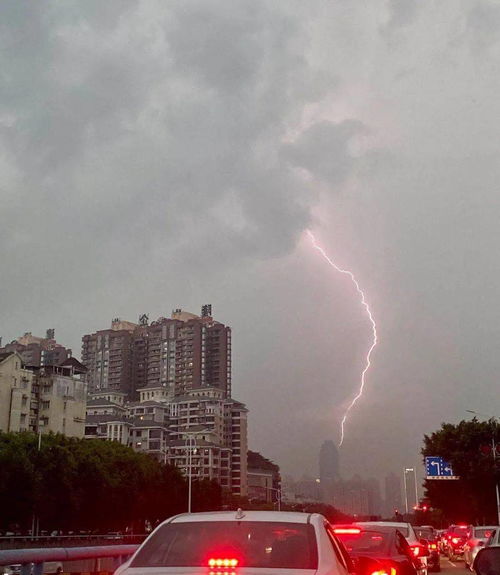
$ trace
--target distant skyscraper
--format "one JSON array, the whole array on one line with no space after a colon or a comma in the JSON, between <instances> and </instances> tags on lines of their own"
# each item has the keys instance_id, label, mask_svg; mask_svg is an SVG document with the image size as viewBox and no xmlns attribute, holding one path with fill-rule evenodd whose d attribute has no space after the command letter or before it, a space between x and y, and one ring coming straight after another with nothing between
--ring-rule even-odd
<instances>
[{"instance_id":1,"label":"distant skyscraper","mask_svg":"<svg viewBox=\"0 0 500 575\"><path fill-rule=\"evenodd\" d=\"M325 440L320 448L319 459L319 478L320 482L321 498L323 502L332 505L335 503L335 483L340 479L339 460L339 456L338 451L333 441L329 440Z\"/></svg>"},{"instance_id":2,"label":"distant skyscraper","mask_svg":"<svg viewBox=\"0 0 500 575\"><path fill-rule=\"evenodd\" d=\"M319 457L319 471L320 481L327 480L336 480L340 478L340 467L338 451L333 441L329 440L325 440L321 447Z\"/></svg>"}]
</instances>

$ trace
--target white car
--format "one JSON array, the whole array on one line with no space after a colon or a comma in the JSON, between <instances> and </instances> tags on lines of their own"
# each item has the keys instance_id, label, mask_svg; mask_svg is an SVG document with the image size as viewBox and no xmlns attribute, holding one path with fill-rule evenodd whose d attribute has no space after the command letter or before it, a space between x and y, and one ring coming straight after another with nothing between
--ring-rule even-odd
<instances>
[{"instance_id":1,"label":"white car","mask_svg":"<svg viewBox=\"0 0 500 575\"><path fill-rule=\"evenodd\" d=\"M473 570L472 566L476 555L481 548L485 546L487 542L497 528L496 526L473 526L471 530L469 537L464 546L464 556L465 567Z\"/></svg>"},{"instance_id":2,"label":"white car","mask_svg":"<svg viewBox=\"0 0 500 575\"><path fill-rule=\"evenodd\" d=\"M353 570L351 561L344 548L337 540L330 525L322 515L294 512L246 511L236 511L196 513L179 515L166 520L153 531L130 559L115 571L115 575L156 575L160 574L213 575L255 575L271 573L281 573L303 575L349 575Z\"/></svg>"},{"instance_id":3,"label":"white car","mask_svg":"<svg viewBox=\"0 0 500 575\"><path fill-rule=\"evenodd\" d=\"M496 525L489 538L486 542L485 546L487 547L492 546L500 546L500 528Z\"/></svg>"},{"instance_id":4,"label":"white car","mask_svg":"<svg viewBox=\"0 0 500 575\"><path fill-rule=\"evenodd\" d=\"M401 534L405 537L412 550L414 556L419 558L422 566L419 570L419 575L427 575L428 571L427 566L427 557L428 551L425 546L421 544L413 527L410 523L404 522L397 522L376 521L372 522L356 522L356 525L375 527L380 526L390 527L399 530Z\"/></svg>"}]
</instances>

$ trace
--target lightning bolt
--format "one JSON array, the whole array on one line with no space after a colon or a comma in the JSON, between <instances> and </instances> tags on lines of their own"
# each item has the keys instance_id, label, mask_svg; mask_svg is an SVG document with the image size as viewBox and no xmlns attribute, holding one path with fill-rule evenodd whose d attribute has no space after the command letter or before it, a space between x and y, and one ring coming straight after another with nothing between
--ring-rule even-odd
<instances>
[{"instance_id":1,"label":"lightning bolt","mask_svg":"<svg viewBox=\"0 0 500 575\"><path fill-rule=\"evenodd\" d=\"M349 276L356 289L360 297L362 306L364 307L371 324L373 337L371 345L367 353L365 367L361 375L361 380L359 390L348 406L341 421L341 436L338 446L341 447L344 440L344 429L347 418L351 410L363 394L365 383L365 377L371 365L371 355L378 342L377 331L377 326L364 293L354 275L351 271L340 268L327 254L323 248L318 243L315 237L311 231L307 229L307 233L311 241L313 246L322 256L328 263L332 267L338 272Z\"/></svg>"}]
</instances>

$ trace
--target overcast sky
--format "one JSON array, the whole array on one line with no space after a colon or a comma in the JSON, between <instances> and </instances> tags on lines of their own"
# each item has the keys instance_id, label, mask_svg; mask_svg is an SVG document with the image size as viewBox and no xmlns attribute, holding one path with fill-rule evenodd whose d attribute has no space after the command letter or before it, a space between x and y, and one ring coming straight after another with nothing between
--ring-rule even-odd
<instances>
[{"instance_id":1,"label":"overcast sky","mask_svg":"<svg viewBox=\"0 0 500 575\"><path fill-rule=\"evenodd\" d=\"M372 333L351 281L331 269L311 245L305 231L311 228L335 262L355 272L375 315L380 341L374 352L365 391L348 421L341 459L343 474L383 475L417 463L423 434L467 416L466 408L499 416L498 375L500 368L500 224L500 3L486 0L321 0L37 1L10 0L0 6L0 333L7 342L27 331L42 335L48 327L79 356L81 335L108 327L113 316L135 321L142 312L154 319L178 307L198 313L201 304L212 303L215 317L233 328L234 396L249 405L250 447L277 461L285 473L316 475L319 446L324 439L338 440L341 412L357 389Z\"/></svg>"}]
</instances>

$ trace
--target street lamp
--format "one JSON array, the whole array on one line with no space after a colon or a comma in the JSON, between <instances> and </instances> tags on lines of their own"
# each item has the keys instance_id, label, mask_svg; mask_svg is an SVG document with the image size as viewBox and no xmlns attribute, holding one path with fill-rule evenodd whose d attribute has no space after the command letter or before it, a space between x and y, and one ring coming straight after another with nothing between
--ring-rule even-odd
<instances>
[{"instance_id":1,"label":"street lamp","mask_svg":"<svg viewBox=\"0 0 500 575\"><path fill-rule=\"evenodd\" d=\"M188 437L186 439L187 456L188 462L187 461L188 481L188 513L191 513L192 503L192 459L193 451L196 445L196 436L204 433L208 433L213 430L207 429L202 430L196 431L191 432L182 430L181 433Z\"/></svg>"},{"instance_id":2,"label":"street lamp","mask_svg":"<svg viewBox=\"0 0 500 575\"><path fill-rule=\"evenodd\" d=\"M279 488L277 488L266 486L266 489L270 491L274 491L277 493L277 497L278 511L281 511L281 489Z\"/></svg>"},{"instance_id":3,"label":"street lamp","mask_svg":"<svg viewBox=\"0 0 500 575\"><path fill-rule=\"evenodd\" d=\"M410 468L405 467L403 470L404 487L405 499L405 507L407 515L409 511L408 498L407 473L413 472L414 476L414 480L415 494L416 500L415 502L418 506L418 489L417 482L416 469L412 467Z\"/></svg>"},{"instance_id":4,"label":"street lamp","mask_svg":"<svg viewBox=\"0 0 500 575\"><path fill-rule=\"evenodd\" d=\"M497 445L495 438L498 425L497 417L493 416L488 416L484 414L479 413L473 410L466 410L466 412L483 417L488 417L495 422L495 432L492 436L492 453L494 464L494 475L496 470L496 453ZM497 479L495 478L496 503L497 505L497 520L499 526L500 524L500 498L499 487Z\"/></svg>"}]
</instances>

